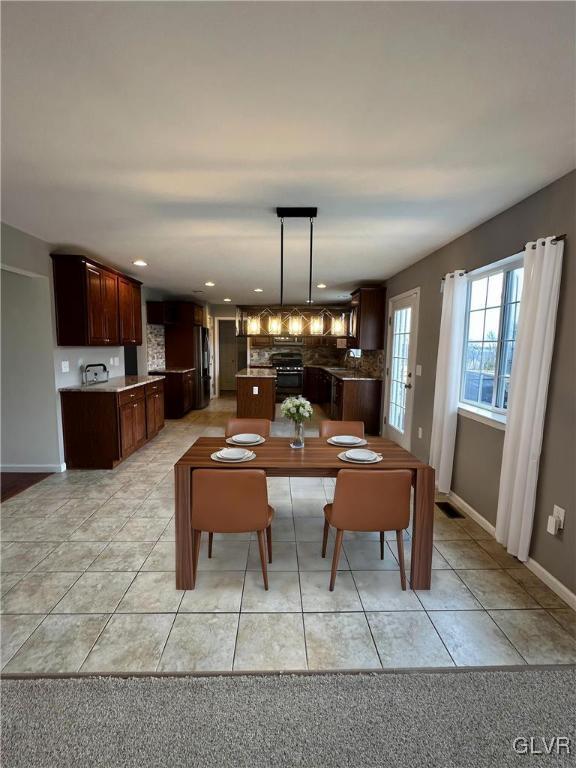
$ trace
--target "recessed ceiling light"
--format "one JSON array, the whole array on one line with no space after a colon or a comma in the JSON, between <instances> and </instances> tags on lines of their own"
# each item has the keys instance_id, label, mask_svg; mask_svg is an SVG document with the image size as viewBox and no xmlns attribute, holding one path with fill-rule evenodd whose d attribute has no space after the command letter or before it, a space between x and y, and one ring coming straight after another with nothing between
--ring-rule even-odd
<instances>
[{"instance_id":1,"label":"recessed ceiling light","mask_svg":"<svg viewBox=\"0 0 576 768\"><path fill-rule=\"evenodd\" d=\"M255 292L259 293L263 292L263 289L259 288L255 288L254 291Z\"/></svg>"},{"instance_id":2,"label":"recessed ceiling light","mask_svg":"<svg viewBox=\"0 0 576 768\"><path fill-rule=\"evenodd\" d=\"M321 289L325 289L327 287L326 284L322 283L318 283L320 284L317 284L317 288Z\"/></svg>"},{"instance_id":3,"label":"recessed ceiling light","mask_svg":"<svg viewBox=\"0 0 576 768\"><path fill-rule=\"evenodd\" d=\"M231 302L232 301L231 298L224 298L223 301L227 303Z\"/></svg>"},{"instance_id":4,"label":"recessed ceiling light","mask_svg":"<svg viewBox=\"0 0 576 768\"><path fill-rule=\"evenodd\" d=\"M211 281L207 281L206 283L205 281L205 286L210 287L214 287L215 285L215 283Z\"/></svg>"},{"instance_id":5,"label":"recessed ceiling light","mask_svg":"<svg viewBox=\"0 0 576 768\"><path fill-rule=\"evenodd\" d=\"M138 260L133 261L133 265L141 267L145 267L147 266L147 262L143 261L145 260L138 259Z\"/></svg>"}]
</instances>

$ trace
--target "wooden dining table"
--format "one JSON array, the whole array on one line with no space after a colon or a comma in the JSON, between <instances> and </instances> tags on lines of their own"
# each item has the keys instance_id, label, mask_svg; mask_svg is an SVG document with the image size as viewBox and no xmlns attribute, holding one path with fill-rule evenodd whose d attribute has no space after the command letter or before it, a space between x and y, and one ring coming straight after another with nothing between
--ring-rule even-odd
<instances>
[{"instance_id":1,"label":"wooden dining table","mask_svg":"<svg viewBox=\"0 0 576 768\"><path fill-rule=\"evenodd\" d=\"M362 469L373 471L397 469L407 469L412 471L414 484L410 585L414 589L425 590L430 589L434 508L434 469L390 440L369 437L367 448L382 454L383 461L373 464L363 464ZM184 590L194 587L192 560L192 532L193 528L192 499L192 475L195 469L229 469L231 464L213 460L210 455L224 446L224 437L199 437L175 465L175 526L176 588ZM257 458L247 462L233 465L240 471L244 468L264 470L269 477L337 477L340 470L357 466L337 458L342 448L328 444L325 438L307 438L303 449L290 448L290 437L269 437L260 445L251 447Z\"/></svg>"}]
</instances>

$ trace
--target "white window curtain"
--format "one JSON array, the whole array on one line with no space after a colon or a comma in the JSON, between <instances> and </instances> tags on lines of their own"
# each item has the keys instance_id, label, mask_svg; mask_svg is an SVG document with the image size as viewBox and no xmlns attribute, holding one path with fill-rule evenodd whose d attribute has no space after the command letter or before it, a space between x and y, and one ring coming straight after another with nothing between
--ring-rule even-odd
<instances>
[{"instance_id":1,"label":"white window curtain","mask_svg":"<svg viewBox=\"0 0 576 768\"><path fill-rule=\"evenodd\" d=\"M458 270L445 276L436 375L430 457L430 464L436 469L436 483L438 491L445 493L450 492L457 424L457 414L459 399L467 289L467 280L463 270Z\"/></svg>"},{"instance_id":2,"label":"white window curtain","mask_svg":"<svg viewBox=\"0 0 576 768\"><path fill-rule=\"evenodd\" d=\"M562 268L563 242L550 237L526 245L524 257L524 280L515 351L512 365L507 422L503 452L496 526L496 539L507 547L508 552L523 561L528 560L534 514L540 456L542 441Z\"/></svg>"}]
</instances>

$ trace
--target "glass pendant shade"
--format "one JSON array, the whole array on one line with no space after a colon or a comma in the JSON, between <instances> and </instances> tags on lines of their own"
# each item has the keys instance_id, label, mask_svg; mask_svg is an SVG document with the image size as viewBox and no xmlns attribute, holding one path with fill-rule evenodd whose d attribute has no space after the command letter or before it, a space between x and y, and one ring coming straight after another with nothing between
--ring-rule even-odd
<instances>
[{"instance_id":1,"label":"glass pendant shade","mask_svg":"<svg viewBox=\"0 0 576 768\"><path fill-rule=\"evenodd\" d=\"M313 316L310 321L310 335L322 335L324 330L324 320L322 316Z\"/></svg>"},{"instance_id":2,"label":"glass pendant shade","mask_svg":"<svg viewBox=\"0 0 576 768\"><path fill-rule=\"evenodd\" d=\"M331 334L334 336L345 336L345 325L343 317L333 317L331 323Z\"/></svg>"},{"instance_id":3,"label":"glass pendant shade","mask_svg":"<svg viewBox=\"0 0 576 768\"><path fill-rule=\"evenodd\" d=\"M288 329L289 335L297 336L302 334L303 328L303 324L302 317L298 316L293 316L289 318Z\"/></svg>"},{"instance_id":4,"label":"glass pendant shade","mask_svg":"<svg viewBox=\"0 0 576 768\"><path fill-rule=\"evenodd\" d=\"M248 335L259 335L261 326L260 319L259 317L249 317L247 321L247 331Z\"/></svg>"},{"instance_id":5,"label":"glass pendant shade","mask_svg":"<svg viewBox=\"0 0 576 768\"><path fill-rule=\"evenodd\" d=\"M282 331L282 322L281 317L277 316L271 316L268 320L268 334L275 336L280 336Z\"/></svg>"}]
</instances>

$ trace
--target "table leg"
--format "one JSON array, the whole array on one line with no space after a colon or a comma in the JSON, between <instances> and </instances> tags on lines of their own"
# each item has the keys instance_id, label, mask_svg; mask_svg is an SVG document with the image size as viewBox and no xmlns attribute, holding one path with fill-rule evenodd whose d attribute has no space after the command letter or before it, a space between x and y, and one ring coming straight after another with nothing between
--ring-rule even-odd
<instances>
[{"instance_id":1,"label":"table leg","mask_svg":"<svg viewBox=\"0 0 576 768\"><path fill-rule=\"evenodd\" d=\"M181 590L192 589L194 585L192 547L192 526L191 513L192 491L192 472L190 467L175 465L175 526L176 588Z\"/></svg>"},{"instance_id":2,"label":"table leg","mask_svg":"<svg viewBox=\"0 0 576 768\"><path fill-rule=\"evenodd\" d=\"M414 507L412 539L410 584L412 589L429 590L431 583L431 569L433 545L433 523L434 519L435 473L432 467L426 466L416 470L414 494Z\"/></svg>"}]
</instances>

